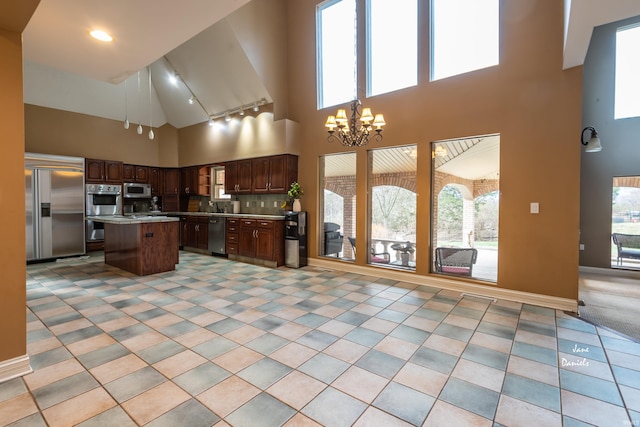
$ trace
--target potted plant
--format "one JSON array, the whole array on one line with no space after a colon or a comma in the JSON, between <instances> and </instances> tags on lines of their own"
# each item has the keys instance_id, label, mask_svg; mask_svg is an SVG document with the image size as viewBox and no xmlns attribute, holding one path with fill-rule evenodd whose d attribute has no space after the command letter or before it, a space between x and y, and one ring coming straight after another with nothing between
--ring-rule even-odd
<instances>
[{"instance_id":1,"label":"potted plant","mask_svg":"<svg viewBox=\"0 0 640 427\"><path fill-rule=\"evenodd\" d=\"M297 181L292 183L290 188L287 192L289 199L293 201L293 208L292 210L296 212L300 212L301 210L300 200L299 200L304 193L302 188Z\"/></svg>"}]
</instances>

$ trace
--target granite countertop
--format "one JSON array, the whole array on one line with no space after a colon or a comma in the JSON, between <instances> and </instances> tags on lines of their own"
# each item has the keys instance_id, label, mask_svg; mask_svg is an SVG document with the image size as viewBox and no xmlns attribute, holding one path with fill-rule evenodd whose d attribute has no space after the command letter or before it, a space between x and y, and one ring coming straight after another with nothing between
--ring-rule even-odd
<instances>
[{"instance_id":1,"label":"granite countertop","mask_svg":"<svg viewBox=\"0 0 640 427\"><path fill-rule=\"evenodd\" d=\"M259 214L237 213L223 213L201 212L163 212L162 215L175 216L202 216L225 217L241 218L258 219L265 219L280 220L284 220L284 215L272 214ZM148 215L155 215L157 214L151 213Z\"/></svg>"},{"instance_id":2,"label":"granite countertop","mask_svg":"<svg viewBox=\"0 0 640 427\"><path fill-rule=\"evenodd\" d=\"M179 218L162 215L139 215L134 214L123 216L118 215L110 216L87 216L86 219L96 222L115 224L134 224L154 222L174 222L179 221Z\"/></svg>"}]
</instances>

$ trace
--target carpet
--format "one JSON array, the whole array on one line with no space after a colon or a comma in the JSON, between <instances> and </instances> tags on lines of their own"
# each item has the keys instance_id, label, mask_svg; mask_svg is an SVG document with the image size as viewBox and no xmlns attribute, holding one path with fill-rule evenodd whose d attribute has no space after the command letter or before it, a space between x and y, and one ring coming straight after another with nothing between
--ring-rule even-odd
<instances>
[{"instance_id":1,"label":"carpet","mask_svg":"<svg viewBox=\"0 0 640 427\"><path fill-rule=\"evenodd\" d=\"M616 331L640 343L640 280L627 277L619 277L601 274L589 273L580 273L579 299L585 302L585 306L578 307L580 317L590 322Z\"/></svg>"}]
</instances>

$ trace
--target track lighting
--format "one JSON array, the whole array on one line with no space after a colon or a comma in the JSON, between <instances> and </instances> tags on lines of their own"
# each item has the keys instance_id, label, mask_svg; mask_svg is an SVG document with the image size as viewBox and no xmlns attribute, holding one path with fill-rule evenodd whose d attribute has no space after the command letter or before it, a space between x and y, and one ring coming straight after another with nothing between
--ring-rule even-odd
<instances>
[{"instance_id":1,"label":"track lighting","mask_svg":"<svg viewBox=\"0 0 640 427\"><path fill-rule=\"evenodd\" d=\"M171 74L169 78L170 82L175 86L177 86L178 82L178 78L179 78L177 74L175 73L173 74Z\"/></svg>"},{"instance_id":2,"label":"track lighting","mask_svg":"<svg viewBox=\"0 0 640 427\"><path fill-rule=\"evenodd\" d=\"M208 121L208 125L210 126L214 126L215 121L214 120L214 119L210 117Z\"/></svg>"},{"instance_id":3,"label":"track lighting","mask_svg":"<svg viewBox=\"0 0 640 427\"><path fill-rule=\"evenodd\" d=\"M231 117L229 113L227 112L224 117L226 122L227 122L231 121Z\"/></svg>"},{"instance_id":4,"label":"track lighting","mask_svg":"<svg viewBox=\"0 0 640 427\"><path fill-rule=\"evenodd\" d=\"M193 96L191 96L188 101L189 104L192 105L195 103L195 97Z\"/></svg>"},{"instance_id":5,"label":"track lighting","mask_svg":"<svg viewBox=\"0 0 640 427\"><path fill-rule=\"evenodd\" d=\"M259 111L259 107L257 103L257 102L253 104L253 110L254 112L258 112Z\"/></svg>"}]
</instances>

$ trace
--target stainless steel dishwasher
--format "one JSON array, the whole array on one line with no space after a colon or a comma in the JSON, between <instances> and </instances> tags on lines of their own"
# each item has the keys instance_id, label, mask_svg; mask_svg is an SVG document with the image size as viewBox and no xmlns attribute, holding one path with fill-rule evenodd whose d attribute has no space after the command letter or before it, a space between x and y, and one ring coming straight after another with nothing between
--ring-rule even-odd
<instances>
[{"instance_id":1,"label":"stainless steel dishwasher","mask_svg":"<svg viewBox=\"0 0 640 427\"><path fill-rule=\"evenodd\" d=\"M226 226L226 218L224 217L211 216L209 219L208 230L208 251L217 254L222 255L226 254L225 244L226 236L225 232Z\"/></svg>"}]
</instances>

